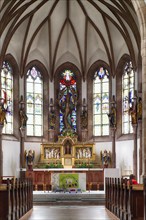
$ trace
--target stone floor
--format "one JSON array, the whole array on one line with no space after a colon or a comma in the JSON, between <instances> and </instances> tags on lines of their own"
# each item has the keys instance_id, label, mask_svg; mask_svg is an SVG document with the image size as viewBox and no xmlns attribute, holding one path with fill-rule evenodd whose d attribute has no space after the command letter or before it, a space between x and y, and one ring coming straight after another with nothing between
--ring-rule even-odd
<instances>
[{"instance_id":1,"label":"stone floor","mask_svg":"<svg viewBox=\"0 0 146 220\"><path fill-rule=\"evenodd\" d=\"M64 206L58 205L60 206L54 205L34 205L33 210L29 211L26 215L21 218L20 220L118 220L114 215L107 210L106 210L105 206L81 206L73 205L75 206L69 205L62 205Z\"/></svg>"},{"instance_id":2,"label":"stone floor","mask_svg":"<svg viewBox=\"0 0 146 220\"><path fill-rule=\"evenodd\" d=\"M71 193L57 192L57 193L50 191L34 191L33 194L33 201L35 205L38 204L42 203L49 204L54 204L52 203L59 205L59 204L64 205L69 204L67 205L72 205L76 204L80 205L84 205L88 204L93 205L105 205L105 192L103 191L87 191L80 193Z\"/></svg>"},{"instance_id":3,"label":"stone floor","mask_svg":"<svg viewBox=\"0 0 146 220\"><path fill-rule=\"evenodd\" d=\"M56 193L50 192L37 191L33 192L33 209L20 219L21 220L118 220L116 217L105 208L105 193L102 191L87 191L82 193L76 194L72 194Z\"/></svg>"}]
</instances>

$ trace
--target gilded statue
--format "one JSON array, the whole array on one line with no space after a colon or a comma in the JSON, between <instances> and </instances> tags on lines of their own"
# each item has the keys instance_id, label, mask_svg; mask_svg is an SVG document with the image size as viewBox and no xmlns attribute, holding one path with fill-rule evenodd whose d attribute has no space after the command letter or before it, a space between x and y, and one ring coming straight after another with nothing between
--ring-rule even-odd
<instances>
[{"instance_id":1,"label":"gilded statue","mask_svg":"<svg viewBox=\"0 0 146 220\"><path fill-rule=\"evenodd\" d=\"M20 127L25 128L26 126L26 125L28 118L24 111L24 110L21 109L19 113L20 113Z\"/></svg>"},{"instance_id":2,"label":"gilded statue","mask_svg":"<svg viewBox=\"0 0 146 220\"><path fill-rule=\"evenodd\" d=\"M82 130L87 129L88 125L88 115L86 110L83 110L82 114L81 115L81 128Z\"/></svg>"},{"instance_id":3,"label":"gilded statue","mask_svg":"<svg viewBox=\"0 0 146 220\"><path fill-rule=\"evenodd\" d=\"M35 151L33 150L32 150L27 151L29 152L25 151L25 157L28 170L32 170L33 168L33 164L35 155Z\"/></svg>"},{"instance_id":4,"label":"gilded statue","mask_svg":"<svg viewBox=\"0 0 146 220\"><path fill-rule=\"evenodd\" d=\"M109 152L106 150L105 149L103 153L101 150L100 154L101 160L104 168L107 168L111 162L111 154L110 150Z\"/></svg>"},{"instance_id":5,"label":"gilded statue","mask_svg":"<svg viewBox=\"0 0 146 220\"><path fill-rule=\"evenodd\" d=\"M52 111L54 110L50 111L49 118L49 128L51 129L55 129L56 120L56 116L54 111Z\"/></svg>"},{"instance_id":6,"label":"gilded statue","mask_svg":"<svg viewBox=\"0 0 146 220\"><path fill-rule=\"evenodd\" d=\"M134 101L132 104L132 107L129 108L129 113L131 116L131 120L132 124L137 124L137 112L136 108L134 104Z\"/></svg>"},{"instance_id":7,"label":"gilded statue","mask_svg":"<svg viewBox=\"0 0 146 220\"><path fill-rule=\"evenodd\" d=\"M114 104L112 104L110 112L108 115L110 123L110 127L112 127L116 126L116 106L115 108Z\"/></svg>"},{"instance_id":8,"label":"gilded statue","mask_svg":"<svg viewBox=\"0 0 146 220\"><path fill-rule=\"evenodd\" d=\"M0 105L0 125L4 125L4 123L7 123L6 116L6 110L2 107L4 106Z\"/></svg>"},{"instance_id":9,"label":"gilded statue","mask_svg":"<svg viewBox=\"0 0 146 220\"><path fill-rule=\"evenodd\" d=\"M137 109L137 116L138 120L142 120L142 98L140 97L138 98Z\"/></svg>"}]
</instances>

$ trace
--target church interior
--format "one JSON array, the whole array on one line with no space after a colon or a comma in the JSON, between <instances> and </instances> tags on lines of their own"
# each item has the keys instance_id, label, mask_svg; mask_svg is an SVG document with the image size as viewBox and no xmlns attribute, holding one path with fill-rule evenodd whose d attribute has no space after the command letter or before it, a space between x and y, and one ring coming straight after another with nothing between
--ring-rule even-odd
<instances>
[{"instance_id":1,"label":"church interior","mask_svg":"<svg viewBox=\"0 0 146 220\"><path fill-rule=\"evenodd\" d=\"M146 75L146 0L10 0L0 0L0 6L0 150L0 198L0 220L8 220L25 219L36 220L38 213L33 219L33 213L37 213L35 202L45 193L43 204L59 200L68 207L72 207L73 199L77 208L81 197L81 204L100 206L104 209L104 219L137 220L146 220ZM72 209L61 218L59 212L63 213L63 206L55 217L46 207L46 216L42 214L42 219L62 220L71 219L84 219L78 210L75 218L71 218ZM89 219L100 219L100 214L91 215L95 212L85 212ZM24 216L31 211L32 213L28 217ZM38 212L42 213L40 205ZM100 198L95 202L94 197ZM132 174L135 179L131 179Z\"/></svg>"}]
</instances>

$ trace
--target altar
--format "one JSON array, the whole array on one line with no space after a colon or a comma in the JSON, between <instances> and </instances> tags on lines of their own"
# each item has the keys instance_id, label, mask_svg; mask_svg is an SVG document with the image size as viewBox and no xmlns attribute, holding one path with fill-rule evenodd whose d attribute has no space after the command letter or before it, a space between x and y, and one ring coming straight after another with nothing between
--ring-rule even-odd
<instances>
[{"instance_id":1,"label":"altar","mask_svg":"<svg viewBox=\"0 0 146 220\"><path fill-rule=\"evenodd\" d=\"M95 153L94 144L92 143L88 143L78 142L77 137L73 137L67 136L66 137L60 136L57 142L49 143L45 143L41 144L41 156L36 168L70 168L83 167L83 163L84 164L84 168L88 167L93 168L95 163Z\"/></svg>"},{"instance_id":2,"label":"altar","mask_svg":"<svg viewBox=\"0 0 146 220\"><path fill-rule=\"evenodd\" d=\"M41 151L40 159L37 164L34 164L30 170L28 166L25 173L25 177L33 179L33 184L34 190L49 190L53 191L55 187L59 187L65 189L77 188L84 191L89 190L104 190L104 169L99 166L96 159L95 154L95 148L94 143L88 142L79 142L77 136L73 135L74 136L58 136L58 141L56 142L42 143L40 147Z\"/></svg>"},{"instance_id":3,"label":"altar","mask_svg":"<svg viewBox=\"0 0 146 220\"><path fill-rule=\"evenodd\" d=\"M65 188L79 188L84 191L89 190L104 190L104 169L100 168L81 168L83 169L77 168L54 168L50 169L34 169L31 171L23 169L26 178L32 178L33 180L33 186L34 191L42 190L45 191L53 190L54 185ZM73 174L78 174L74 176L70 175ZM63 173L65 175L61 177L60 177ZM67 185L62 185L65 184Z\"/></svg>"}]
</instances>

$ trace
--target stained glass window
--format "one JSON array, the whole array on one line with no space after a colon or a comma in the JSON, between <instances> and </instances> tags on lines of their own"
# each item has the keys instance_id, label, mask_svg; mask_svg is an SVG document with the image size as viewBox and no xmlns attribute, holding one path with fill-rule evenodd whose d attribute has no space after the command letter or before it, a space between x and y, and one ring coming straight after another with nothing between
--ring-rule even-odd
<instances>
[{"instance_id":1,"label":"stained glass window","mask_svg":"<svg viewBox=\"0 0 146 220\"><path fill-rule=\"evenodd\" d=\"M26 109L26 113L28 118L27 123L27 135L30 136L42 136L43 132L43 82L41 74L36 67L32 67L32 68L28 70L27 74L26 85L26 104L27 102Z\"/></svg>"},{"instance_id":2,"label":"stained glass window","mask_svg":"<svg viewBox=\"0 0 146 220\"><path fill-rule=\"evenodd\" d=\"M94 76L93 85L93 135L96 136L100 136L109 135L109 120L107 115L109 112L109 74L107 70L105 68L101 67L100 68L99 70L95 72Z\"/></svg>"},{"instance_id":3,"label":"stained glass window","mask_svg":"<svg viewBox=\"0 0 146 220\"><path fill-rule=\"evenodd\" d=\"M7 113L6 114L6 119L7 123L4 124L3 133L10 134L14 133L13 132L13 73L12 68L9 62L4 61L3 64L3 66L1 72L1 79L0 77L1 83L0 82L1 87L1 91L0 89L1 94L0 95L4 104L4 108L5 108Z\"/></svg>"},{"instance_id":4,"label":"stained glass window","mask_svg":"<svg viewBox=\"0 0 146 220\"><path fill-rule=\"evenodd\" d=\"M65 70L65 71L61 73L61 75L59 83L60 88L58 100L59 100L60 114L60 131L61 133L65 131L71 131L76 132L77 127L76 118L76 114L77 96L77 92L75 75L72 71L68 70Z\"/></svg>"},{"instance_id":5,"label":"stained glass window","mask_svg":"<svg viewBox=\"0 0 146 220\"><path fill-rule=\"evenodd\" d=\"M134 95L134 73L132 65L132 62L127 62L124 69L124 73L122 77L122 104L123 102L122 111L122 133L125 134L132 133L133 131L133 129L131 123L131 118L129 114L129 108L132 107L132 103Z\"/></svg>"}]
</instances>

